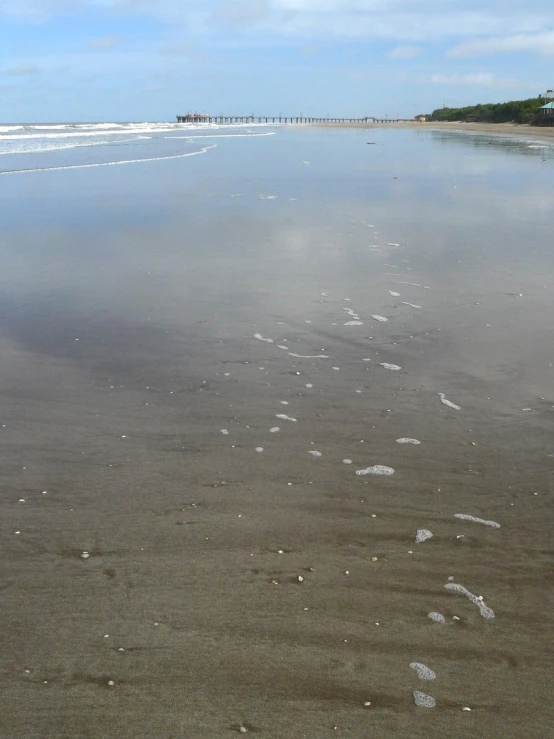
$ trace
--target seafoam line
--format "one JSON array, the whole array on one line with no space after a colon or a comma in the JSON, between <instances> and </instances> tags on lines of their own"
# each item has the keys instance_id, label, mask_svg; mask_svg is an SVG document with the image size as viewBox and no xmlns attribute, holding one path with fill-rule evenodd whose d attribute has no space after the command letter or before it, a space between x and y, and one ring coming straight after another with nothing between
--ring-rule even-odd
<instances>
[{"instance_id":1,"label":"seafoam line","mask_svg":"<svg viewBox=\"0 0 554 739\"><path fill-rule=\"evenodd\" d=\"M215 148L218 144L214 144L199 151L183 154L160 157L138 159L109 162L83 164L27 169L10 170L0 171L0 175L8 175L26 173L54 171L111 166L134 163L140 163L167 160L171 160L189 157L206 153L209 150Z\"/></svg>"}]
</instances>

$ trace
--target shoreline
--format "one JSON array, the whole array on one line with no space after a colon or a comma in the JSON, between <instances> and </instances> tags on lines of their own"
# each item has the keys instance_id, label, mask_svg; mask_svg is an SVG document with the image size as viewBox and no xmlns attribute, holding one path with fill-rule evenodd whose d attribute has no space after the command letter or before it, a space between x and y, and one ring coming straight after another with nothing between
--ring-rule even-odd
<instances>
[{"instance_id":1,"label":"shoreline","mask_svg":"<svg viewBox=\"0 0 554 739\"><path fill-rule=\"evenodd\" d=\"M349 123L334 123L300 124L304 127L375 129L379 128L394 129L411 129L425 131L484 133L497 135L512 138L531 138L552 141L554 142L554 127L543 127L526 124L501 123L495 124L491 123L433 122L420 123L415 121L403 123L369 123L365 124Z\"/></svg>"}]
</instances>

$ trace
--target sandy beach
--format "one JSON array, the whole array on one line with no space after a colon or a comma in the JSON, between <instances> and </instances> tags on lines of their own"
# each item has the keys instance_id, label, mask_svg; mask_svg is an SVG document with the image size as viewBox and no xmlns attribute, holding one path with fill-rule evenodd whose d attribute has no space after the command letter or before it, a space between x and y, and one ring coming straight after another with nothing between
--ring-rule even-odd
<instances>
[{"instance_id":1,"label":"sandy beach","mask_svg":"<svg viewBox=\"0 0 554 739\"><path fill-rule=\"evenodd\" d=\"M437 125L416 124L423 137L402 124L395 133L375 126L371 148L364 130L282 129L262 135L189 142L150 130L147 141L55 153L9 160L4 169L28 168L0 178L4 238L0 251L0 380L3 485L0 508L2 615L0 736L10 739L220 739L241 733L272 739L479 737L494 739L547 738L552 724L551 656L553 346L552 161L546 148L501 140L476 148L471 137L436 137Z\"/></svg>"},{"instance_id":2,"label":"sandy beach","mask_svg":"<svg viewBox=\"0 0 554 739\"><path fill-rule=\"evenodd\" d=\"M536 126L525 124L517 124L509 123L497 124L454 122L434 122L430 121L421 123L415 122L408 122L381 124L312 124L319 126L333 128L365 128L410 129L424 131L448 131L492 134L502 136L521 138L540 139L550 140L554 139L554 127Z\"/></svg>"}]
</instances>

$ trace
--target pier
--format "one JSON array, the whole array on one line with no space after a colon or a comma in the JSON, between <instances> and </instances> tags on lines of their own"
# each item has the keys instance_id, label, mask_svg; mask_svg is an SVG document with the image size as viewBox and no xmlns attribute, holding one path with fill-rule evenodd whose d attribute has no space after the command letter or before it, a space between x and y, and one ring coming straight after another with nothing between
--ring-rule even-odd
<instances>
[{"instance_id":1,"label":"pier","mask_svg":"<svg viewBox=\"0 0 554 739\"><path fill-rule=\"evenodd\" d=\"M391 123L414 122L414 118L408 119L379 118L370 116L359 118L339 118L317 117L293 116L211 116L203 114L192 113L188 113L184 115L177 115L177 123L209 123L224 124L253 123L294 124L346 124Z\"/></svg>"}]
</instances>

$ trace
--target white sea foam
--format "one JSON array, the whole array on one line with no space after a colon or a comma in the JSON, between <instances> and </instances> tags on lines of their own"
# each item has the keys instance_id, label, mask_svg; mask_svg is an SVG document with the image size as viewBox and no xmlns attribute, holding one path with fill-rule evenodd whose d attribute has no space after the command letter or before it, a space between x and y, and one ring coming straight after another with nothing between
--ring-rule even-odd
<instances>
[{"instance_id":1,"label":"white sea foam","mask_svg":"<svg viewBox=\"0 0 554 739\"><path fill-rule=\"evenodd\" d=\"M356 475L368 475L366 474L383 475L388 476L394 474L395 470L390 467L382 465L375 465L375 466L364 468L366 469L358 470L356 471Z\"/></svg>"},{"instance_id":2,"label":"white sea foam","mask_svg":"<svg viewBox=\"0 0 554 739\"><path fill-rule=\"evenodd\" d=\"M346 322L342 325L347 326L362 326L363 324L363 322L358 320L354 320Z\"/></svg>"},{"instance_id":3,"label":"white sea foam","mask_svg":"<svg viewBox=\"0 0 554 739\"><path fill-rule=\"evenodd\" d=\"M387 291L390 296L396 297L400 297L400 293L393 291L389 291L391 290Z\"/></svg>"},{"instance_id":4,"label":"white sea foam","mask_svg":"<svg viewBox=\"0 0 554 739\"><path fill-rule=\"evenodd\" d=\"M425 665L421 663L417 662L413 662L409 665L411 669L416 671L419 678L423 680L432 680L436 679L436 673Z\"/></svg>"},{"instance_id":5,"label":"white sea foam","mask_svg":"<svg viewBox=\"0 0 554 739\"><path fill-rule=\"evenodd\" d=\"M487 607L481 597L475 595L461 585L449 582L444 587L446 589L454 591L466 596L468 599L478 607L481 616L486 619L493 619L495 616L494 612L491 608Z\"/></svg>"},{"instance_id":6,"label":"white sea foam","mask_svg":"<svg viewBox=\"0 0 554 739\"><path fill-rule=\"evenodd\" d=\"M181 139L187 140L196 139L228 138L255 137L260 137L271 136L276 135L276 132L265 132L261 133L256 133L234 134L212 134L204 135L182 136L169 136L163 137L168 140Z\"/></svg>"},{"instance_id":7,"label":"white sea foam","mask_svg":"<svg viewBox=\"0 0 554 739\"><path fill-rule=\"evenodd\" d=\"M346 458L342 460L343 464L349 465L353 463L352 460Z\"/></svg>"},{"instance_id":8,"label":"white sea foam","mask_svg":"<svg viewBox=\"0 0 554 739\"><path fill-rule=\"evenodd\" d=\"M461 410L461 407L455 404L446 398L444 393L438 393L439 396L442 404L446 406L455 410Z\"/></svg>"},{"instance_id":9,"label":"white sea foam","mask_svg":"<svg viewBox=\"0 0 554 739\"><path fill-rule=\"evenodd\" d=\"M470 521L483 524L490 527L496 528L500 528L500 524L490 520L486 520L467 514L455 514L456 518Z\"/></svg>"},{"instance_id":10,"label":"white sea foam","mask_svg":"<svg viewBox=\"0 0 554 739\"><path fill-rule=\"evenodd\" d=\"M420 445L421 443L419 440L411 438L401 437L403 438L396 439L396 442L400 444L407 444Z\"/></svg>"},{"instance_id":11,"label":"white sea foam","mask_svg":"<svg viewBox=\"0 0 554 739\"><path fill-rule=\"evenodd\" d=\"M316 457L321 457L322 455L322 453L318 451L312 450L311 449L308 453L313 456Z\"/></svg>"},{"instance_id":12,"label":"white sea foam","mask_svg":"<svg viewBox=\"0 0 554 739\"><path fill-rule=\"evenodd\" d=\"M428 618L437 623L446 623L446 620L444 616L440 613L436 612L431 612L428 614Z\"/></svg>"},{"instance_id":13,"label":"white sea foam","mask_svg":"<svg viewBox=\"0 0 554 739\"><path fill-rule=\"evenodd\" d=\"M280 427L273 427L270 429L270 433L276 433L280 431Z\"/></svg>"},{"instance_id":14,"label":"white sea foam","mask_svg":"<svg viewBox=\"0 0 554 739\"><path fill-rule=\"evenodd\" d=\"M401 245L398 243L391 242L387 242L387 243L388 246L397 247Z\"/></svg>"},{"instance_id":15,"label":"white sea foam","mask_svg":"<svg viewBox=\"0 0 554 739\"><path fill-rule=\"evenodd\" d=\"M371 317L375 320L379 322L386 322L389 320L385 317L377 314L378 315L371 315Z\"/></svg>"},{"instance_id":16,"label":"white sea foam","mask_svg":"<svg viewBox=\"0 0 554 739\"><path fill-rule=\"evenodd\" d=\"M414 691L413 694L415 705L421 707L434 708L436 705L436 700L431 696L425 694L420 691Z\"/></svg>"},{"instance_id":17,"label":"white sea foam","mask_svg":"<svg viewBox=\"0 0 554 739\"><path fill-rule=\"evenodd\" d=\"M29 174L27 173L58 171L121 165L136 163L145 163L166 160L172 160L204 154L209 150L215 148L215 144L204 148L199 151L176 155L157 157L126 160L122 160L107 162L57 166L38 168L0 171L0 175Z\"/></svg>"},{"instance_id":18,"label":"white sea foam","mask_svg":"<svg viewBox=\"0 0 554 739\"><path fill-rule=\"evenodd\" d=\"M402 369L401 366L395 365L396 364L383 363L379 363L382 367L388 370L393 371L398 371Z\"/></svg>"},{"instance_id":19,"label":"white sea foam","mask_svg":"<svg viewBox=\"0 0 554 739\"><path fill-rule=\"evenodd\" d=\"M401 304L406 305L415 309L421 309L422 307L418 305L409 302L403 301L401 301Z\"/></svg>"},{"instance_id":20,"label":"white sea foam","mask_svg":"<svg viewBox=\"0 0 554 739\"><path fill-rule=\"evenodd\" d=\"M254 336L257 340L269 343L274 343L273 339L263 337L260 333L255 333Z\"/></svg>"},{"instance_id":21,"label":"white sea foam","mask_svg":"<svg viewBox=\"0 0 554 739\"><path fill-rule=\"evenodd\" d=\"M274 417L281 419L281 420L285 420L293 422L297 422L297 419L292 417L290 417L284 414L276 414L276 416Z\"/></svg>"},{"instance_id":22,"label":"white sea foam","mask_svg":"<svg viewBox=\"0 0 554 739\"><path fill-rule=\"evenodd\" d=\"M109 139L104 141L92 141L81 143L36 143L12 149L7 149L0 151L0 155L33 154L66 150L77 148L87 148L103 146L113 146L114 142ZM138 135L131 138L118 140L116 144L127 143L137 141L150 139L152 137L146 136Z\"/></svg>"},{"instance_id":23,"label":"white sea foam","mask_svg":"<svg viewBox=\"0 0 554 739\"><path fill-rule=\"evenodd\" d=\"M429 530L423 529L418 529L416 533L415 543L420 543L425 541L433 537L433 533Z\"/></svg>"}]
</instances>

